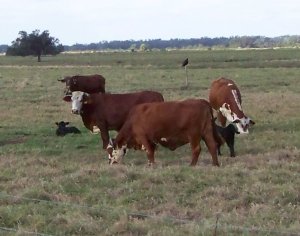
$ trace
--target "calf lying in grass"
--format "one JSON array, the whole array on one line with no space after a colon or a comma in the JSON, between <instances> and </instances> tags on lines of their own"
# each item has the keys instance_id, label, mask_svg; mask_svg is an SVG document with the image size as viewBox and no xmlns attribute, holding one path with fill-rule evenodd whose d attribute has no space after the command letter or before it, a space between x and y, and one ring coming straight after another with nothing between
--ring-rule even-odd
<instances>
[{"instance_id":1,"label":"calf lying in grass","mask_svg":"<svg viewBox=\"0 0 300 236\"><path fill-rule=\"evenodd\" d=\"M66 126L69 125L69 122L59 121L61 122L55 122L55 123L58 127L56 131L56 135L59 136L64 136L69 133L81 134L80 130L73 126L69 127Z\"/></svg>"},{"instance_id":2,"label":"calf lying in grass","mask_svg":"<svg viewBox=\"0 0 300 236\"><path fill-rule=\"evenodd\" d=\"M236 133L238 134L236 127L232 124L227 125L229 126L223 127L216 125L216 128L218 133L224 142L226 142L226 143L230 150L230 155L231 157L235 157L234 142L235 135ZM218 145L218 155L221 155L220 149L221 145L219 143Z\"/></svg>"}]
</instances>

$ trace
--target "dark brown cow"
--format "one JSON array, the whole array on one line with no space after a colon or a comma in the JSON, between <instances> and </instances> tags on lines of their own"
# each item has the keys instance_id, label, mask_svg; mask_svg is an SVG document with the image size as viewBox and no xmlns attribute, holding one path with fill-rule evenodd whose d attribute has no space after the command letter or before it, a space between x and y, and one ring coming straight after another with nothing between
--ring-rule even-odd
<instances>
[{"instance_id":1,"label":"dark brown cow","mask_svg":"<svg viewBox=\"0 0 300 236\"><path fill-rule=\"evenodd\" d=\"M63 79L57 81L65 82L66 84L65 94L69 94L71 92L76 91L80 91L88 93L97 93L102 92L100 93L105 93L105 78L101 75L96 74L94 75L88 75L82 76L84 75L78 75L70 77L66 77Z\"/></svg>"},{"instance_id":2,"label":"dark brown cow","mask_svg":"<svg viewBox=\"0 0 300 236\"><path fill-rule=\"evenodd\" d=\"M72 113L76 114L80 114L83 122L86 128L92 131L94 126L97 126L100 130L103 143L103 149L107 148L109 143L109 130L119 131L124 123L129 112L131 108L138 104L149 102L162 102L164 101L163 97L160 93L152 91L145 91L133 93L121 94L102 94L100 93L90 94L78 91L74 91L76 92L72 92L72 96L65 96L64 99L66 101L72 101Z\"/></svg>"},{"instance_id":3,"label":"dark brown cow","mask_svg":"<svg viewBox=\"0 0 300 236\"><path fill-rule=\"evenodd\" d=\"M212 82L209 94L209 101L211 105L214 109L218 111L218 119L223 127L227 126L226 125L226 120L231 123L235 123L239 133L248 133L248 129L250 125L256 124L249 118L245 115L242 109L241 102L242 104L241 96L240 92L236 84L231 80L222 77Z\"/></svg>"},{"instance_id":4,"label":"dark brown cow","mask_svg":"<svg viewBox=\"0 0 300 236\"><path fill-rule=\"evenodd\" d=\"M212 109L208 101L201 99L188 99L190 100L158 103L148 103L139 105L133 108L129 114L127 119L119 133L114 141L114 149L111 162L118 162L124 155L124 148L146 149L149 164L153 164L155 148L159 144L174 151L177 147L190 143L192 151L192 158L191 165L196 165L198 160L201 149L200 144L201 139L204 140L212 157L213 165L219 166L217 155L217 142L221 142L216 132L213 117Z\"/></svg>"}]
</instances>

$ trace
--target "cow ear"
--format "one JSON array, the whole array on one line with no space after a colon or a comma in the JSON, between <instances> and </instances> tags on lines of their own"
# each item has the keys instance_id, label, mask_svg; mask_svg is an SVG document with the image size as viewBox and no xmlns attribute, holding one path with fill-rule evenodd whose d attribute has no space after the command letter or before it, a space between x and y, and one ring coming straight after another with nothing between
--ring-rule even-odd
<instances>
[{"instance_id":1,"label":"cow ear","mask_svg":"<svg viewBox=\"0 0 300 236\"><path fill-rule=\"evenodd\" d=\"M63 100L67 102L71 102L71 96L69 95L65 95L67 96L64 96Z\"/></svg>"},{"instance_id":2,"label":"cow ear","mask_svg":"<svg viewBox=\"0 0 300 236\"><path fill-rule=\"evenodd\" d=\"M250 119L249 122L249 123L251 126L255 125L255 122L254 121Z\"/></svg>"},{"instance_id":3,"label":"cow ear","mask_svg":"<svg viewBox=\"0 0 300 236\"><path fill-rule=\"evenodd\" d=\"M231 123L236 123L234 124L240 123L240 120L238 119L235 120Z\"/></svg>"},{"instance_id":4,"label":"cow ear","mask_svg":"<svg viewBox=\"0 0 300 236\"><path fill-rule=\"evenodd\" d=\"M65 125L69 125L69 122L65 122Z\"/></svg>"},{"instance_id":5,"label":"cow ear","mask_svg":"<svg viewBox=\"0 0 300 236\"><path fill-rule=\"evenodd\" d=\"M230 110L230 105L228 103L224 103L223 105L225 109L226 108L228 110Z\"/></svg>"},{"instance_id":6,"label":"cow ear","mask_svg":"<svg viewBox=\"0 0 300 236\"><path fill-rule=\"evenodd\" d=\"M84 93L84 99L83 104L91 104L92 102L92 100L89 94L88 93Z\"/></svg>"},{"instance_id":7,"label":"cow ear","mask_svg":"<svg viewBox=\"0 0 300 236\"><path fill-rule=\"evenodd\" d=\"M54 123L57 125L59 125L59 123L57 122Z\"/></svg>"}]
</instances>

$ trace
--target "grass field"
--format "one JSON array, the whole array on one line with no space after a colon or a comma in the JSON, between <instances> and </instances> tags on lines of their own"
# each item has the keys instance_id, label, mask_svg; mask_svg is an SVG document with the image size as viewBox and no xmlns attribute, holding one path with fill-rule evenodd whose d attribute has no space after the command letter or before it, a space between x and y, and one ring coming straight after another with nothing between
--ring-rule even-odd
<instances>
[{"instance_id":1,"label":"grass field","mask_svg":"<svg viewBox=\"0 0 300 236\"><path fill-rule=\"evenodd\" d=\"M265 50L183 51L135 53L126 52L64 55L43 58L40 64L32 57L0 57L0 200L0 235L185 235L300 235L300 50L296 49ZM106 90L112 93L122 93L149 89L161 92L167 101L189 98L207 98L209 86L213 79L222 76L233 79L241 90L244 110L256 123L248 135L236 138L236 158L230 158L228 147L222 146L223 155L219 157L221 168L213 167L211 159L204 144L197 167L190 167L191 153L188 144L172 152L159 146L156 155L156 167L148 168L146 154L141 151L130 150L122 165L109 166L106 153L102 148L99 135L93 135L84 127L80 117L72 114L70 105L62 100L64 85L56 80L69 75L101 73L106 79ZM55 122L61 120L69 121L82 131L82 135L69 135L60 138L55 135ZM188 89L184 88L185 80L185 70L179 66L187 56L190 60L188 72L190 84Z\"/></svg>"}]
</instances>

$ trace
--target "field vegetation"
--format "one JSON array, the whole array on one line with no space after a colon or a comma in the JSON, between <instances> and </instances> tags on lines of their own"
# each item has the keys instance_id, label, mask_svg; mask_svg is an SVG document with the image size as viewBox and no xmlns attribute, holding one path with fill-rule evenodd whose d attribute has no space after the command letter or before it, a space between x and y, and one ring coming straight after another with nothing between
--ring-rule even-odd
<instances>
[{"instance_id":1,"label":"field vegetation","mask_svg":"<svg viewBox=\"0 0 300 236\"><path fill-rule=\"evenodd\" d=\"M39 64L34 57L0 57L0 223L0 234L11 235L299 235L300 229L300 85L300 50L296 49L260 50L177 51L163 52L124 52L62 55L45 57ZM211 159L204 144L196 167L190 167L191 153L188 144L172 152L160 146L157 151L155 167L148 168L146 154L141 151L130 150L122 164L109 166L106 153L102 148L100 136L91 134L83 125L80 116L71 114L71 105L62 100L64 85L56 80L65 76L97 73L106 77L106 91L113 93L123 93L148 89L161 92L167 100L179 100L187 98L208 98L208 89L213 79L222 76L233 79L241 90L244 110L256 123L248 135L236 137L236 158L230 158L228 147L222 146L223 155L219 157L221 168L213 167ZM82 131L82 135L55 136L56 121L68 121ZM185 88L185 72L180 63L188 56L190 62L188 66L189 87Z\"/></svg>"}]
</instances>

